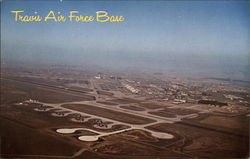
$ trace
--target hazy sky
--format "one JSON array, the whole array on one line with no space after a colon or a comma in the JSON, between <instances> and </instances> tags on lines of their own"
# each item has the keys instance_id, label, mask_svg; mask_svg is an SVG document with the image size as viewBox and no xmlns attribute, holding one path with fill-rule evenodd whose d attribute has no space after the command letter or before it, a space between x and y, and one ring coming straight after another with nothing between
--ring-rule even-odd
<instances>
[{"instance_id":1,"label":"hazy sky","mask_svg":"<svg viewBox=\"0 0 250 159\"><path fill-rule=\"evenodd\" d=\"M7 59L27 61L54 62L61 62L77 64L86 63L99 64L105 66L111 66L116 65L125 66L143 66L160 68L167 67L195 67L206 68L215 66L222 67L231 67L236 70L243 65L249 65L249 51L250 35L249 28L250 10L248 1L207 1L203 0L187 1L107 1L48 1L44 0L36 1L18 1L4 0L1 3L1 45L2 57ZM104 22L106 23L94 22L87 23L77 22L15 22L14 15L10 10L24 10L26 14L33 14L36 10L38 14L45 15L50 10L59 11L63 14L67 15L69 10L77 10L84 15L94 15L97 10L106 10L111 14L125 16L124 22Z\"/></svg>"}]
</instances>

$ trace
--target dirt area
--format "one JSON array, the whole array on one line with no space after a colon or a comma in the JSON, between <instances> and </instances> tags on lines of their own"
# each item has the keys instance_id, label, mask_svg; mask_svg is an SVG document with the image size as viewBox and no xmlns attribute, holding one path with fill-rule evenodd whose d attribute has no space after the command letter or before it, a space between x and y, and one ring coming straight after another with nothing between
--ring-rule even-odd
<instances>
[{"instance_id":1,"label":"dirt area","mask_svg":"<svg viewBox=\"0 0 250 159\"><path fill-rule=\"evenodd\" d=\"M142 102L139 100L128 98L123 98L121 99L115 99L109 100L107 101L114 102L120 104L124 104L137 103Z\"/></svg>"},{"instance_id":2,"label":"dirt area","mask_svg":"<svg viewBox=\"0 0 250 159\"><path fill-rule=\"evenodd\" d=\"M198 111L189 109L181 108L164 108L163 110L148 112L151 114L160 116L169 118L173 118L177 116L175 115L187 115L191 114L198 113Z\"/></svg>"},{"instance_id":3,"label":"dirt area","mask_svg":"<svg viewBox=\"0 0 250 159\"><path fill-rule=\"evenodd\" d=\"M152 109L165 108L163 107L165 106L154 103L139 103L139 106L144 107L142 108Z\"/></svg>"},{"instance_id":4,"label":"dirt area","mask_svg":"<svg viewBox=\"0 0 250 159\"><path fill-rule=\"evenodd\" d=\"M73 134L76 135L80 135L78 136L84 135L88 136L97 135L96 133L90 131L84 130L78 130Z\"/></svg>"},{"instance_id":5,"label":"dirt area","mask_svg":"<svg viewBox=\"0 0 250 159\"><path fill-rule=\"evenodd\" d=\"M129 110L139 111L143 111L146 110L140 107L134 106L130 105L132 106L120 106L120 108L128 109Z\"/></svg>"},{"instance_id":6,"label":"dirt area","mask_svg":"<svg viewBox=\"0 0 250 159\"><path fill-rule=\"evenodd\" d=\"M100 91L100 90L96 92L100 95L113 96L114 94L110 92L104 91Z\"/></svg>"},{"instance_id":7,"label":"dirt area","mask_svg":"<svg viewBox=\"0 0 250 159\"><path fill-rule=\"evenodd\" d=\"M121 138L133 141L140 142L149 146L152 146L157 147L163 149L167 148L168 147L172 147L170 146L177 142L183 139L183 138L176 133L172 133L174 134L174 138L170 139L161 139L153 137L149 132L141 130L135 129L136 130L131 130L122 134L119 135Z\"/></svg>"},{"instance_id":8,"label":"dirt area","mask_svg":"<svg viewBox=\"0 0 250 159\"><path fill-rule=\"evenodd\" d=\"M120 135L120 136L128 139L130 138L131 140L142 141L153 141L151 142L156 141L158 140L156 138L151 136L151 134L145 131L139 130L133 130L126 132Z\"/></svg>"},{"instance_id":9,"label":"dirt area","mask_svg":"<svg viewBox=\"0 0 250 159\"><path fill-rule=\"evenodd\" d=\"M1 153L4 154L9 154L5 156L18 155L41 155L64 156L70 156L77 152L80 148L80 147L61 138L53 136L47 133L42 132L38 130L33 129L25 125L20 124L4 118L0 117L0 124L1 132L0 130L1 138ZM8 134L12 134L11 136Z\"/></svg>"},{"instance_id":10,"label":"dirt area","mask_svg":"<svg viewBox=\"0 0 250 159\"><path fill-rule=\"evenodd\" d=\"M1 80L1 104L8 103L12 103L21 102L25 100L32 99L42 101L42 102L55 103L67 102L76 101L90 100L89 97L82 95L82 96L65 93L61 91L56 91L43 88L37 86L24 83L15 81L5 80Z\"/></svg>"},{"instance_id":11,"label":"dirt area","mask_svg":"<svg viewBox=\"0 0 250 159\"><path fill-rule=\"evenodd\" d=\"M190 125L181 124L181 123L170 124L164 123L166 124L159 124L148 127L149 129L156 130L164 132L170 132L177 133L184 138L183 139L182 142L177 142L174 146L178 150L182 152L187 153L193 156L204 158L210 157L212 153L213 158L239 158L246 157L248 153L249 148L248 141L249 137L242 137L210 130L206 129L202 129L197 127L190 127Z\"/></svg>"},{"instance_id":12,"label":"dirt area","mask_svg":"<svg viewBox=\"0 0 250 159\"><path fill-rule=\"evenodd\" d=\"M133 140L127 139L129 140L120 137L120 135L116 135L112 136L113 139L112 142L106 142L95 146L95 151L104 154L124 156L127 156L128 159L128 155L129 153L129 158L133 158L133 156L136 158L146 158L150 156L151 159L154 158L160 158L165 156L170 156L174 158L181 157L183 158L184 156L180 154L172 152L168 150L164 150L164 151L160 148L141 142L137 142ZM109 138L111 138L110 137L106 137Z\"/></svg>"},{"instance_id":13,"label":"dirt area","mask_svg":"<svg viewBox=\"0 0 250 159\"><path fill-rule=\"evenodd\" d=\"M162 110L164 112L173 114L178 115L186 115L191 114L198 113L198 111L190 109L182 108L164 108L166 109Z\"/></svg>"},{"instance_id":14,"label":"dirt area","mask_svg":"<svg viewBox=\"0 0 250 159\"><path fill-rule=\"evenodd\" d=\"M245 136L249 135L249 117L248 117L244 115L233 116L221 115L223 114L218 115L204 114L200 114L199 117L191 119L188 119L185 121L190 122L190 121L194 124L198 126L202 126L217 129L217 130L228 131L237 134L241 135L245 135Z\"/></svg>"},{"instance_id":15,"label":"dirt area","mask_svg":"<svg viewBox=\"0 0 250 159\"><path fill-rule=\"evenodd\" d=\"M75 86L70 86L70 89L81 91L86 92L92 92L94 90L87 88Z\"/></svg>"},{"instance_id":16,"label":"dirt area","mask_svg":"<svg viewBox=\"0 0 250 159\"><path fill-rule=\"evenodd\" d=\"M238 129L242 127L242 125L239 120L238 120L234 118L225 117L217 116L211 116L207 118L202 120L201 122L200 120L200 123L212 125L225 127L229 128Z\"/></svg>"},{"instance_id":17,"label":"dirt area","mask_svg":"<svg viewBox=\"0 0 250 159\"><path fill-rule=\"evenodd\" d=\"M177 116L174 114L169 113L163 110L159 110L161 111L151 112L148 113L150 114L156 115L169 118L173 118Z\"/></svg>"},{"instance_id":18,"label":"dirt area","mask_svg":"<svg viewBox=\"0 0 250 159\"><path fill-rule=\"evenodd\" d=\"M81 104L70 104L66 105L62 105L62 107L83 112L90 114L96 115L107 118L123 122L131 124L145 124L149 123L154 122L154 120L142 117L129 114L124 113L111 110L102 108L89 105Z\"/></svg>"},{"instance_id":19,"label":"dirt area","mask_svg":"<svg viewBox=\"0 0 250 159\"><path fill-rule=\"evenodd\" d=\"M96 102L101 104L108 105L117 105L119 104L111 102L103 101L98 101Z\"/></svg>"}]
</instances>

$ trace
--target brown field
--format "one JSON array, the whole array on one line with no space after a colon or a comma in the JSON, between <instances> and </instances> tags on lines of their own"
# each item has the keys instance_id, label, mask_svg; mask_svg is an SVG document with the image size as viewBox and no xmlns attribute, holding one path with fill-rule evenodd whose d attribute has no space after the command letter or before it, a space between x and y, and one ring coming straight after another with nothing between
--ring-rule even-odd
<instances>
[{"instance_id":1,"label":"brown field","mask_svg":"<svg viewBox=\"0 0 250 159\"><path fill-rule=\"evenodd\" d=\"M85 92L92 92L94 90L87 88L74 86L71 86L70 89L77 90Z\"/></svg>"},{"instance_id":2,"label":"brown field","mask_svg":"<svg viewBox=\"0 0 250 159\"><path fill-rule=\"evenodd\" d=\"M216 115L204 114L200 114L199 117L191 119L187 119L183 122L185 122L189 123L190 122L195 125L208 127L220 130L224 130L241 135L249 135L249 117L243 115L239 116L234 116L232 117L228 116Z\"/></svg>"},{"instance_id":3,"label":"brown field","mask_svg":"<svg viewBox=\"0 0 250 159\"><path fill-rule=\"evenodd\" d=\"M172 131L172 133L174 136L174 138L170 139L159 139L154 137L148 132L141 130L132 130L130 131L124 132L124 133L119 135L119 137L129 140L133 141L140 142L146 145L151 146L157 147L162 149L166 149L175 143L180 141L183 140L183 137L179 135L175 132L174 134Z\"/></svg>"},{"instance_id":4,"label":"brown field","mask_svg":"<svg viewBox=\"0 0 250 159\"><path fill-rule=\"evenodd\" d=\"M176 115L162 110L154 112L148 112L151 114L160 116L169 118L173 118L177 116Z\"/></svg>"},{"instance_id":5,"label":"brown field","mask_svg":"<svg viewBox=\"0 0 250 159\"><path fill-rule=\"evenodd\" d=\"M100 90L96 92L101 95L113 96L114 94L110 92L104 91L100 91Z\"/></svg>"},{"instance_id":6,"label":"brown field","mask_svg":"<svg viewBox=\"0 0 250 159\"><path fill-rule=\"evenodd\" d=\"M247 156L249 149L248 141L249 137L242 137L225 133L218 132L214 130L205 129L197 127L190 127L190 125L182 124L180 123L170 124L164 123L166 124L159 124L148 127L150 129L165 132L178 132L179 136L183 136L182 142L177 142L175 146L182 152L201 158L206 158L213 155L213 158L242 158Z\"/></svg>"},{"instance_id":7,"label":"brown field","mask_svg":"<svg viewBox=\"0 0 250 159\"><path fill-rule=\"evenodd\" d=\"M160 105L155 103L139 103L139 106L150 109L154 109L163 108L164 106L166 105L162 106L164 105Z\"/></svg>"},{"instance_id":8,"label":"brown field","mask_svg":"<svg viewBox=\"0 0 250 159\"><path fill-rule=\"evenodd\" d=\"M2 80L1 78L1 104L10 103L23 102L24 100L33 99L38 100L43 102L52 103L70 102L72 101L93 100L87 96L81 95L73 95L65 92L48 89L41 87L29 84L16 81L8 80Z\"/></svg>"},{"instance_id":9,"label":"brown field","mask_svg":"<svg viewBox=\"0 0 250 159\"><path fill-rule=\"evenodd\" d=\"M198 111L190 109L180 108L164 108L166 109L162 110L162 112L171 113L171 114L180 115L186 115L191 114L198 113Z\"/></svg>"},{"instance_id":10,"label":"brown field","mask_svg":"<svg viewBox=\"0 0 250 159\"><path fill-rule=\"evenodd\" d=\"M0 119L0 123L1 131L0 130L1 137L1 153L4 154L9 154L3 156L20 155L40 155L63 156L70 156L77 152L81 148L78 146L73 144L62 138L59 138L49 134L48 133L37 130L35 130L25 125L20 124L7 119L1 118Z\"/></svg>"},{"instance_id":11,"label":"brown field","mask_svg":"<svg viewBox=\"0 0 250 159\"><path fill-rule=\"evenodd\" d=\"M139 111L143 111L146 109L143 109L143 108L131 105L129 106L120 106L120 108L128 109L129 110Z\"/></svg>"},{"instance_id":12,"label":"brown field","mask_svg":"<svg viewBox=\"0 0 250 159\"><path fill-rule=\"evenodd\" d=\"M65 104L67 105L62 105L62 107L68 108L70 109L79 111L84 112L90 114L96 115L107 118L123 122L133 124L144 124L152 122L154 122L154 120L142 117L129 114L124 113L111 110L97 107L89 105L81 104Z\"/></svg>"},{"instance_id":13,"label":"brown field","mask_svg":"<svg viewBox=\"0 0 250 159\"><path fill-rule=\"evenodd\" d=\"M121 99L116 99L108 100L109 102L113 102L121 104L137 103L138 103L142 102L139 100L128 98L123 98Z\"/></svg>"},{"instance_id":14,"label":"brown field","mask_svg":"<svg viewBox=\"0 0 250 159\"><path fill-rule=\"evenodd\" d=\"M31 77L23 76L25 77L18 76L20 77L15 76L17 77L9 77L12 79L25 81L30 82L34 82L43 84L47 84L57 86L61 86L64 84L61 82L50 79L41 77Z\"/></svg>"},{"instance_id":15,"label":"brown field","mask_svg":"<svg viewBox=\"0 0 250 159\"><path fill-rule=\"evenodd\" d=\"M90 131L84 130L78 130L74 133L69 135L73 135L71 136L75 135L82 136L80 135L85 135L89 136L94 135L98 135L95 133Z\"/></svg>"},{"instance_id":16,"label":"brown field","mask_svg":"<svg viewBox=\"0 0 250 159\"><path fill-rule=\"evenodd\" d=\"M173 158L184 158L187 156L180 153L171 151L171 149L166 148L158 146L156 143L162 142L153 137L148 133L144 131L138 130L133 130L127 132L110 136L104 137L105 142L101 144L96 147L97 151L104 154L108 154L112 155L113 154L119 156L124 156L125 158L142 159L148 158L152 159L157 158L167 158L165 157L170 156ZM165 140L164 146L168 143L168 144L173 143L177 140L175 139L171 141ZM129 153L129 158L128 156Z\"/></svg>"},{"instance_id":17,"label":"brown field","mask_svg":"<svg viewBox=\"0 0 250 159\"><path fill-rule=\"evenodd\" d=\"M202 120L201 122L200 120L200 123L207 124L211 125L224 127L236 129L240 129L241 128L243 124L241 123L240 123L239 119L232 118L228 117L216 116L211 116L207 118Z\"/></svg>"},{"instance_id":18,"label":"brown field","mask_svg":"<svg viewBox=\"0 0 250 159\"><path fill-rule=\"evenodd\" d=\"M117 105L119 104L115 103L104 101L98 101L96 102L101 104L108 105Z\"/></svg>"}]
</instances>

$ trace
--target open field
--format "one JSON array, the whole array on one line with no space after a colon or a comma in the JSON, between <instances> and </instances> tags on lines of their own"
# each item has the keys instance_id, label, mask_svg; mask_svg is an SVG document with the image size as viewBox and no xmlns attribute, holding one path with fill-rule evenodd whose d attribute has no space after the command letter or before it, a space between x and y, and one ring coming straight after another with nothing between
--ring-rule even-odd
<instances>
[{"instance_id":1,"label":"open field","mask_svg":"<svg viewBox=\"0 0 250 159\"><path fill-rule=\"evenodd\" d=\"M80 87L74 86L70 86L69 88L72 90L76 90L82 92L91 92L94 90L87 88Z\"/></svg>"},{"instance_id":2,"label":"open field","mask_svg":"<svg viewBox=\"0 0 250 159\"><path fill-rule=\"evenodd\" d=\"M113 96L114 94L110 92L104 91L97 91L98 94L101 95Z\"/></svg>"},{"instance_id":3,"label":"open field","mask_svg":"<svg viewBox=\"0 0 250 159\"><path fill-rule=\"evenodd\" d=\"M188 125L177 123L175 124L159 124L148 127L148 128L165 132L178 132L179 135L184 137L183 138L181 143L176 143L180 150L193 156L195 156L203 158L211 156L211 155L216 158L239 158L246 157L248 153L248 149L249 147L248 142L249 138L247 137L241 137L233 135L218 132L204 129L196 127L191 127ZM226 154L224 153L227 152Z\"/></svg>"},{"instance_id":4,"label":"open field","mask_svg":"<svg viewBox=\"0 0 250 159\"><path fill-rule=\"evenodd\" d=\"M129 140L119 136L120 135L117 135L112 137L113 141L111 142L107 142L103 144L96 147L97 150L96 151L103 154L113 155L113 156L117 155L121 157L128 158L128 154L129 154L129 158L135 159L154 158L165 158L166 156L170 156L173 158L186 158L188 157L182 154L176 153L170 150L166 149L162 149L142 142L138 142L135 140L131 139L131 137L129 137Z\"/></svg>"},{"instance_id":5,"label":"open field","mask_svg":"<svg viewBox=\"0 0 250 159\"><path fill-rule=\"evenodd\" d=\"M165 117L172 118L176 117L176 115L168 112L166 111L160 110L158 111L152 112L148 112L151 114L160 116Z\"/></svg>"},{"instance_id":6,"label":"open field","mask_svg":"<svg viewBox=\"0 0 250 159\"><path fill-rule=\"evenodd\" d=\"M122 108L136 111L142 111L146 110L144 109L143 108L131 105L127 106L120 106L120 108Z\"/></svg>"},{"instance_id":7,"label":"open field","mask_svg":"<svg viewBox=\"0 0 250 159\"><path fill-rule=\"evenodd\" d=\"M153 109L164 108L165 106L164 104L164 106L154 103L139 103L139 106L144 107L142 108Z\"/></svg>"},{"instance_id":8,"label":"open field","mask_svg":"<svg viewBox=\"0 0 250 159\"><path fill-rule=\"evenodd\" d=\"M117 105L119 104L111 102L103 101L97 101L97 103L99 103L107 105Z\"/></svg>"},{"instance_id":9,"label":"open field","mask_svg":"<svg viewBox=\"0 0 250 159\"><path fill-rule=\"evenodd\" d=\"M41 131L37 131L27 126L1 117L0 122L1 132L0 130L1 138L1 149L2 155L6 157L10 157L13 155L31 155L40 156L38 155L58 156L59 159L60 157L61 156L70 156L79 151L81 147L78 146L71 143L66 140L49 134ZM12 134L11 136L8 134Z\"/></svg>"},{"instance_id":10,"label":"open field","mask_svg":"<svg viewBox=\"0 0 250 159\"><path fill-rule=\"evenodd\" d=\"M178 115L186 115L191 114L198 113L198 111L190 109L180 108L164 108L164 110L161 110L167 113L170 113Z\"/></svg>"},{"instance_id":11,"label":"open field","mask_svg":"<svg viewBox=\"0 0 250 159\"><path fill-rule=\"evenodd\" d=\"M120 112L113 111L108 109L100 108L94 106L81 104L71 104L69 105L63 105L62 107L68 108L71 109L76 110L90 114L96 115L111 119L127 123L134 124L144 124L152 122L154 122L154 120L141 117L133 115Z\"/></svg>"},{"instance_id":12,"label":"open field","mask_svg":"<svg viewBox=\"0 0 250 159\"><path fill-rule=\"evenodd\" d=\"M1 88L1 92L3 92L1 95L1 102L2 104L7 103L12 103L19 102L30 99L33 99L46 102L53 103L57 103L75 101L90 100L94 100L88 97L90 96L69 94L69 93L43 87L39 87L35 85L27 84L22 82L10 80L1 79L1 84L2 82Z\"/></svg>"},{"instance_id":13,"label":"open field","mask_svg":"<svg viewBox=\"0 0 250 159\"><path fill-rule=\"evenodd\" d=\"M193 119L187 119L183 121L189 124L196 125L202 127L202 126L215 129L217 130L226 131L231 133L240 135L247 136L249 135L249 117L247 116L235 116L231 117L220 115L202 114L198 117Z\"/></svg>"},{"instance_id":14,"label":"open field","mask_svg":"<svg viewBox=\"0 0 250 159\"><path fill-rule=\"evenodd\" d=\"M108 100L108 102L112 102L120 104L127 104L134 103L138 103L142 102L139 100L129 98L124 98L120 99L116 99Z\"/></svg>"},{"instance_id":15,"label":"open field","mask_svg":"<svg viewBox=\"0 0 250 159\"><path fill-rule=\"evenodd\" d=\"M238 117L238 119L226 117L216 116L211 116L207 118L202 120L202 121L199 122L203 124L207 124L211 125L224 127L228 128L239 129L243 127L241 126L245 124L240 123L245 121L243 120L240 120ZM244 120L246 121L248 120Z\"/></svg>"}]
</instances>

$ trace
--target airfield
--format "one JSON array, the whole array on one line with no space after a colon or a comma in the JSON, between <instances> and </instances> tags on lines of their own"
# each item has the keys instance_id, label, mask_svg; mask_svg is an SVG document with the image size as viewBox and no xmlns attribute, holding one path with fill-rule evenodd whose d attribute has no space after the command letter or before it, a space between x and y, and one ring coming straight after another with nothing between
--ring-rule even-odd
<instances>
[{"instance_id":1,"label":"airfield","mask_svg":"<svg viewBox=\"0 0 250 159\"><path fill-rule=\"evenodd\" d=\"M132 86L127 88L121 83L118 88L124 88L125 92L112 89L117 83L111 84L103 79L99 79L90 73L86 83L82 82L89 87L77 87L76 82L72 82L70 86L63 85L53 80L44 79L28 76L13 75L11 72L1 76L1 109L0 113L1 143L1 157L6 158L94 158L124 159L129 158L149 159L162 158L240 158L248 156L249 142L249 113L247 107L239 106L238 112L232 111L226 113L227 108L201 104L197 103L185 103L177 104L171 100L166 101L135 93L131 92ZM109 90L103 88L110 87ZM105 86L103 80L107 83Z\"/></svg>"}]
</instances>

